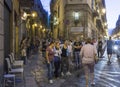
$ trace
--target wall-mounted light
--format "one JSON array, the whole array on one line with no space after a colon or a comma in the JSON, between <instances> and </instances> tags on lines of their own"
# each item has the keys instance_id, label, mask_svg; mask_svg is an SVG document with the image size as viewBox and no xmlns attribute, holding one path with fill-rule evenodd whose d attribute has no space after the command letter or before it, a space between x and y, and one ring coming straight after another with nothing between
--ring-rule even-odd
<instances>
[{"instance_id":1,"label":"wall-mounted light","mask_svg":"<svg viewBox=\"0 0 120 87\"><path fill-rule=\"evenodd\" d=\"M104 25L107 26L107 23L105 21Z\"/></svg>"},{"instance_id":2,"label":"wall-mounted light","mask_svg":"<svg viewBox=\"0 0 120 87\"><path fill-rule=\"evenodd\" d=\"M54 17L54 23L52 24L57 25L59 24L58 18L56 17Z\"/></svg>"},{"instance_id":3,"label":"wall-mounted light","mask_svg":"<svg viewBox=\"0 0 120 87\"><path fill-rule=\"evenodd\" d=\"M45 32L45 28L44 27L43 32Z\"/></svg>"},{"instance_id":4,"label":"wall-mounted light","mask_svg":"<svg viewBox=\"0 0 120 87\"><path fill-rule=\"evenodd\" d=\"M38 16L36 11L32 11L31 16L34 18Z\"/></svg>"},{"instance_id":5,"label":"wall-mounted light","mask_svg":"<svg viewBox=\"0 0 120 87\"><path fill-rule=\"evenodd\" d=\"M79 22L80 13L78 12L73 12L74 22L75 26L77 26Z\"/></svg>"},{"instance_id":6,"label":"wall-mounted light","mask_svg":"<svg viewBox=\"0 0 120 87\"><path fill-rule=\"evenodd\" d=\"M102 10L103 15L104 14L106 13L106 9L104 7Z\"/></svg>"},{"instance_id":7,"label":"wall-mounted light","mask_svg":"<svg viewBox=\"0 0 120 87\"><path fill-rule=\"evenodd\" d=\"M31 14L27 14L25 11L21 17L22 20L26 20L28 16L30 16L34 18L38 16L36 11L32 11Z\"/></svg>"},{"instance_id":8,"label":"wall-mounted light","mask_svg":"<svg viewBox=\"0 0 120 87\"><path fill-rule=\"evenodd\" d=\"M42 25L40 25L40 28L42 28Z\"/></svg>"},{"instance_id":9,"label":"wall-mounted light","mask_svg":"<svg viewBox=\"0 0 120 87\"><path fill-rule=\"evenodd\" d=\"M27 18L27 13L25 11L21 17L22 20L26 20Z\"/></svg>"},{"instance_id":10,"label":"wall-mounted light","mask_svg":"<svg viewBox=\"0 0 120 87\"><path fill-rule=\"evenodd\" d=\"M35 23L34 26L37 27L37 23Z\"/></svg>"},{"instance_id":11,"label":"wall-mounted light","mask_svg":"<svg viewBox=\"0 0 120 87\"><path fill-rule=\"evenodd\" d=\"M74 16L75 20L79 20L79 15L80 17L79 12L74 12Z\"/></svg>"}]
</instances>

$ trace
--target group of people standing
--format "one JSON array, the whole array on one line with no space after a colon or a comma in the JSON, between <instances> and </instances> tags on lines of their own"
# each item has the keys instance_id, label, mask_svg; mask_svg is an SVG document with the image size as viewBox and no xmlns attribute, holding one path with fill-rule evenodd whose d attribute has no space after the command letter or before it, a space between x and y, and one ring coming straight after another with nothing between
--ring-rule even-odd
<instances>
[{"instance_id":1,"label":"group of people standing","mask_svg":"<svg viewBox=\"0 0 120 87\"><path fill-rule=\"evenodd\" d=\"M45 56L47 64L48 70L48 79L50 83L53 83L53 77L55 76L57 78L61 76L67 75L71 75L70 69L71 64L73 64L74 65L76 70L81 69L81 67L83 67L85 72L86 83L86 87L88 87L89 77L90 74L91 81L91 85L94 85L94 70L95 60L94 58L97 54L97 49L95 45L95 42L94 42L89 38L84 41L80 41L77 39L74 41L67 40L61 41L59 40L55 41L51 41L47 47L46 45L46 56Z\"/></svg>"},{"instance_id":2,"label":"group of people standing","mask_svg":"<svg viewBox=\"0 0 120 87\"><path fill-rule=\"evenodd\" d=\"M71 75L71 73L69 71L69 60L68 55L69 57L68 44L67 46L68 41L64 41L63 45L61 46L59 41L54 41L56 42L52 41L51 41L49 45L47 46L46 51L46 59L48 70L48 78L50 83L54 83L53 82L52 78L53 80L53 74L56 78L60 77L61 73L63 76L64 74ZM66 71L65 69L66 67ZM54 68L54 72L53 70Z\"/></svg>"}]
</instances>

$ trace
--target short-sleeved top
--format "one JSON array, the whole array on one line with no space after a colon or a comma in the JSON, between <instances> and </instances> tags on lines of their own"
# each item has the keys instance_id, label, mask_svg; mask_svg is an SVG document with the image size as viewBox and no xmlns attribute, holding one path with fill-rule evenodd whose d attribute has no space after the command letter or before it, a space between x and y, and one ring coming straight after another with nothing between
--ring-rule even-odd
<instances>
[{"instance_id":1,"label":"short-sleeved top","mask_svg":"<svg viewBox=\"0 0 120 87\"><path fill-rule=\"evenodd\" d=\"M82 43L80 42L74 42L74 46L82 46ZM81 50L81 48L74 48L75 53L76 52Z\"/></svg>"},{"instance_id":2,"label":"short-sleeved top","mask_svg":"<svg viewBox=\"0 0 120 87\"><path fill-rule=\"evenodd\" d=\"M107 43L107 49L112 49L113 43L113 41L112 40L108 40Z\"/></svg>"},{"instance_id":3,"label":"short-sleeved top","mask_svg":"<svg viewBox=\"0 0 120 87\"><path fill-rule=\"evenodd\" d=\"M67 54L67 50L69 49L65 48L64 47L63 45L62 52L61 56L63 57L67 57L68 55Z\"/></svg>"},{"instance_id":4,"label":"short-sleeved top","mask_svg":"<svg viewBox=\"0 0 120 87\"><path fill-rule=\"evenodd\" d=\"M21 54L22 56L26 56L26 50L24 49L22 49Z\"/></svg>"},{"instance_id":5,"label":"short-sleeved top","mask_svg":"<svg viewBox=\"0 0 120 87\"><path fill-rule=\"evenodd\" d=\"M80 55L83 57L82 60L82 62L86 63L90 64L88 63L93 63L94 61L94 57L96 53L97 55L97 50L96 49L93 45L89 44L85 44L87 45L84 45L81 49Z\"/></svg>"},{"instance_id":6,"label":"short-sleeved top","mask_svg":"<svg viewBox=\"0 0 120 87\"><path fill-rule=\"evenodd\" d=\"M46 51L48 51L48 57L49 61L52 61L54 57L54 50L48 47L47 47Z\"/></svg>"}]
</instances>

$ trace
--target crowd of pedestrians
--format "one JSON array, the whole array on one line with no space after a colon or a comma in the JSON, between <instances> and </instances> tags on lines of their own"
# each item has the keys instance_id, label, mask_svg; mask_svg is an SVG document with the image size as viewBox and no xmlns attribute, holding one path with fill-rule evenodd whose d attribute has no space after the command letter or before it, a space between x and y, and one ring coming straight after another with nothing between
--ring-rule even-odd
<instances>
[{"instance_id":1,"label":"crowd of pedestrians","mask_svg":"<svg viewBox=\"0 0 120 87\"><path fill-rule=\"evenodd\" d=\"M79 38L77 38L73 41L69 40L59 40L61 39L55 40L49 39L45 40L45 38L42 42L42 54L45 61L47 65L48 71L48 81L51 83L53 83L53 79L56 78L60 78L60 77L72 75L73 68L76 71L82 68L84 68L86 80L86 87L88 87L89 74L90 72L91 85L94 85L94 70L95 60L94 58L95 56L102 57L103 54L102 49L103 42L99 39L98 41L95 39L91 39L89 38L85 40L79 40Z\"/></svg>"},{"instance_id":2,"label":"crowd of pedestrians","mask_svg":"<svg viewBox=\"0 0 120 87\"><path fill-rule=\"evenodd\" d=\"M66 76L72 75L73 72L71 71L76 71L82 68L84 69L85 73L86 83L86 87L88 87L89 77L89 73L91 77L91 84L94 85L94 67L95 63L94 56L96 56L98 53L98 57L101 57L102 55L102 46L103 44L101 40L97 41L98 40L94 39L93 40L89 38L85 40L79 40L79 38L76 38L74 41L70 40L63 40L59 39L55 40L51 39L44 39L40 40L37 38L31 38L33 39L27 38L23 38L20 45L21 59L24 60L24 64L28 63L27 62L27 59L29 59L31 54L33 54L39 51L40 50L42 51L42 55L44 62L44 64L46 64L48 70L47 73L49 83L53 83L53 79L56 78L56 79L61 77ZM40 44L41 42L41 46Z\"/></svg>"},{"instance_id":3,"label":"crowd of pedestrians","mask_svg":"<svg viewBox=\"0 0 120 87\"><path fill-rule=\"evenodd\" d=\"M26 64L27 63L27 59L29 59L31 55L38 52L40 44L40 42L38 38L34 38L30 39L29 37L24 37L21 41L20 45L20 49L19 50L21 59L25 62L23 63Z\"/></svg>"}]
</instances>

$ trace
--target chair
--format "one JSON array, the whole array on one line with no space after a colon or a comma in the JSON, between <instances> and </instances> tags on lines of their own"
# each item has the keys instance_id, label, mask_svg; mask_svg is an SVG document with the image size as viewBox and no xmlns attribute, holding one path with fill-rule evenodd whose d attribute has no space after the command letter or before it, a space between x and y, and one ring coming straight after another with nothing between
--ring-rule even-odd
<instances>
[{"instance_id":1,"label":"chair","mask_svg":"<svg viewBox=\"0 0 120 87\"><path fill-rule=\"evenodd\" d=\"M15 60L15 58L14 53L11 53L11 55L13 59L14 62L22 62L23 64L23 60Z\"/></svg>"},{"instance_id":2,"label":"chair","mask_svg":"<svg viewBox=\"0 0 120 87\"><path fill-rule=\"evenodd\" d=\"M11 66L9 58L5 58L5 59L7 63L8 69L8 73L11 74L16 74L14 75L20 74L23 79L23 70L24 72L23 68L17 68L13 69Z\"/></svg>"},{"instance_id":3,"label":"chair","mask_svg":"<svg viewBox=\"0 0 120 87\"><path fill-rule=\"evenodd\" d=\"M9 54L10 61L13 67L23 67L23 65L24 65L22 60L15 60L17 61L13 60L13 58L11 54Z\"/></svg>"},{"instance_id":4,"label":"chair","mask_svg":"<svg viewBox=\"0 0 120 87\"><path fill-rule=\"evenodd\" d=\"M15 75L13 74L5 74L4 77L4 85L3 83L4 86L2 87L6 87L6 82L7 84L8 80L13 79L12 83L13 81L13 87L15 87Z\"/></svg>"}]
</instances>

